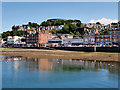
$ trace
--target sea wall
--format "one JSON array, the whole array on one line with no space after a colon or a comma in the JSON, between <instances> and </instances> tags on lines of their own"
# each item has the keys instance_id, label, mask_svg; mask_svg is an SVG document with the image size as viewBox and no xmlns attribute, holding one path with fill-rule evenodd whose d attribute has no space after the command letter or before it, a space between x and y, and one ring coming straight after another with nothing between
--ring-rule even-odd
<instances>
[{"instance_id":1,"label":"sea wall","mask_svg":"<svg viewBox=\"0 0 120 90\"><path fill-rule=\"evenodd\" d=\"M64 50L77 51L81 51L92 52L96 51L97 52L120 52L120 48L118 47L53 47L56 49Z\"/></svg>"},{"instance_id":2,"label":"sea wall","mask_svg":"<svg viewBox=\"0 0 120 90\"><path fill-rule=\"evenodd\" d=\"M64 50L75 51L79 51L92 52L120 52L120 47L54 47L50 48L40 47L25 47L23 48L30 49L49 49L60 50Z\"/></svg>"}]
</instances>

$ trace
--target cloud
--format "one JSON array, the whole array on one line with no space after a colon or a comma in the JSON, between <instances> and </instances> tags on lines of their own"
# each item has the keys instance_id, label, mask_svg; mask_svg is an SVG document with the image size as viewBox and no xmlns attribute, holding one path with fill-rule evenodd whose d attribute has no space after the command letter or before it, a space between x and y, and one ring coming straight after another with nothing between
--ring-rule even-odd
<instances>
[{"instance_id":1,"label":"cloud","mask_svg":"<svg viewBox=\"0 0 120 90\"><path fill-rule=\"evenodd\" d=\"M106 24L104 25L112 23L117 23L119 21L117 20L113 19L115 20L104 18L96 20L90 20L90 23L94 23L99 22L102 24Z\"/></svg>"}]
</instances>

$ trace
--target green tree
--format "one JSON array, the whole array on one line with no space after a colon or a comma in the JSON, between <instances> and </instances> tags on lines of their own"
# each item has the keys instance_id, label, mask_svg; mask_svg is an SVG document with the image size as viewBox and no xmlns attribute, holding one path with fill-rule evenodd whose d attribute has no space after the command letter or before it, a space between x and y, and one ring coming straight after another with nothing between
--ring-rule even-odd
<instances>
[{"instance_id":1,"label":"green tree","mask_svg":"<svg viewBox=\"0 0 120 90\"><path fill-rule=\"evenodd\" d=\"M93 27L92 25L91 29L95 29L94 25Z\"/></svg>"},{"instance_id":2,"label":"green tree","mask_svg":"<svg viewBox=\"0 0 120 90\"><path fill-rule=\"evenodd\" d=\"M53 34L56 34L56 31L55 30L51 30L52 35Z\"/></svg>"},{"instance_id":3,"label":"green tree","mask_svg":"<svg viewBox=\"0 0 120 90\"><path fill-rule=\"evenodd\" d=\"M65 22L66 24L70 24L74 21L70 19L68 20L66 20Z\"/></svg>"},{"instance_id":4,"label":"green tree","mask_svg":"<svg viewBox=\"0 0 120 90\"><path fill-rule=\"evenodd\" d=\"M103 29L100 31L98 32L102 35L104 35L108 34L108 29L104 29L103 31Z\"/></svg>"},{"instance_id":5,"label":"green tree","mask_svg":"<svg viewBox=\"0 0 120 90\"><path fill-rule=\"evenodd\" d=\"M101 25L101 23L100 22L96 22L96 24Z\"/></svg>"},{"instance_id":6,"label":"green tree","mask_svg":"<svg viewBox=\"0 0 120 90\"><path fill-rule=\"evenodd\" d=\"M77 27L75 24L70 24L69 26L69 30L72 32L76 31Z\"/></svg>"},{"instance_id":7,"label":"green tree","mask_svg":"<svg viewBox=\"0 0 120 90\"><path fill-rule=\"evenodd\" d=\"M65 24L63 28L62 27L63 33L69 33L69 25L67 24Z\"/></svg>"},{"instance_id":8,"label":"green tree","mask_svg":"<svg viewBox=\"0 0 120 90\"><path fill-rule=\"evenodd\" d=\"M11 31L6 31L8 32L4 32L0 35L2 35L2 38L6 38L6 37L11 35L10 32Z\"/></svg>"},{"instance_id":9,"label":"green tree","mask_svg":"<svg viewBox=\"0 0 120 90\"><path fill-rule=\"evenodd\" d=\"M76 27L81 27L81 23L80 22L76 24L78 26Z\"/></svg>"},{"instance_id":10,"label":"green tree","mask_svg":"<svg viewBox=\"0 0 120 90\"><path fill-rule=\"evenodd\" d=\"M74 20L74 22L82 23L81 22L80 20Z\"/></svg>"},{"instance_id":11,"label":"green tree","mask_svg":"<svg viewBox=\"0 0 120 90\"><path fill-rule=\"evenodd\" d=\"M117 23L110 23L113 25L117 25Z\"/></svg>"},{"instance_id":12,"label":"green tree","mask_svg":"<svg viewBox=\"0 0 120 90\"><path fill-rule=\"evenodd\" d=\"M17 31L7 31L2 33L2 38L7 38L7 36L26 36L27 32L28 31L19 31L15 30Z\"/></svg>"}]
</instances>

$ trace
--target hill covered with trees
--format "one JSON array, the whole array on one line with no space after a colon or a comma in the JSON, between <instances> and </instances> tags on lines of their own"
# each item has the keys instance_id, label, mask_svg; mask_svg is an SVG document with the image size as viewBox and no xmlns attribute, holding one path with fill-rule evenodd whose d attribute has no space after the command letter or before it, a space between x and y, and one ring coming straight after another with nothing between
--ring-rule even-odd
<instances>
[{"instance_id":1,"label":"hill covered with trees","mask_svg":"<svg viewBox=\"0 0 120 90\"><path fill-rule=\"evenodd\" d=\"M50 26L58 26L63 25L62 29L60 30L51 30L51 33L54 34L58 33L65 34L71 34L75 37L82 37L83 36L83 32L84 32L82 27L81 29L81 21L79 20L74 20L68 19L70 20L60 19L49 19L51 20L43 21L41 24L28 22L28 24L24 25L21 26L28 26L31 28L29 29L35 28L39 26L47 27ZM6 38L8 36L25 36L27 33L27 31L21 31L23 30L20 31L15 30L11 31L7 31L2 33L2 38ZM17 26L16 28L18 28Z\"/></svg>"},{"instance_id":2,"label":"hill covered with trees","mask_svg":"<svg viewBox=\"0 0 120 90\"><path fill-rule=\"evenodd\" d=\"M2 35L2 38L6 38L8 36L26 36L27 32L28 31L8 31L4 32L0 35Z\"/></svg>"},{"instance_id":3,"label":"hill covered with trees","mask_svg":"<svg viewBox=\"0 0 120 90\"><path fill-rule=\"evenodd\" d=\"M55 19L57 20L51 20L50 22L50 20L42 22L40 25L41 26L47 27L48 26L57 26L64 25L62 29L60 30L51 30L52 34L60 33L63 34L71 34L75 37L82 37L83 35L83 28L81 28L81 21L79 20L74 20L68 19L70 20L59 19Z\"/></svg>"}]
</instances>

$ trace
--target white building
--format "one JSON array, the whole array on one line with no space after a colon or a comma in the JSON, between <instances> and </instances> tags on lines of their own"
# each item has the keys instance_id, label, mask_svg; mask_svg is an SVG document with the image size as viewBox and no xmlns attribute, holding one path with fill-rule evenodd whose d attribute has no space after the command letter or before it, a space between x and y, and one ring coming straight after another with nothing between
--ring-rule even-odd
<instances>
[{"instance_id":1,"label":"white building","mask_svg":"<svg viewBox=\"0 0 120 90\"><path fill-rule=\"evenodd\" d=\"M25 40L23 41L21 40L26 38L25 37L15 36L8 36L7 39L7 45L21 45L19 44L24 45L25 45Z\"/></svg>"},{"instance_id":2,"label":"white building","mask_svg":"<svg viewBox=\"0 0 120 90\"><path fill-rule=\"evenodd\" d=\"M57 47L62 46L67 47L78 46L82 46L83 44L83 38L76 39L72 39L68 38L70 39L58 39L48 40L48 44L54 46L52 47Z\"/></svg>"},{"instance_id":3,"label":"white building","mask_svg":"<svg viewBox=\"0 0 120 90\"><path fill-rule=\"evenodd\" d=\"M83 44L83 38L79 38L77 39L63 39L63 40L62 44L66 47L77 46L82 46Z\"/></svg>"}]
</instances>

